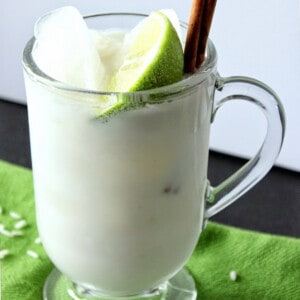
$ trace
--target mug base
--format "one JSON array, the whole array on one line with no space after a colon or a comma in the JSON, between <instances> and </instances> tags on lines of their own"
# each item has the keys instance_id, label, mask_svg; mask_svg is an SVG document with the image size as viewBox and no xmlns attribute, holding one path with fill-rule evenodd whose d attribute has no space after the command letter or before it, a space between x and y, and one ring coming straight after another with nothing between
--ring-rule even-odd
<instances>
[{"instance_id":1,"label":"mug base","mask_svg":"<svg viewBox=\"0 0 300 300\"><path fill-rule=\"evenodd\" d=\"M197 296L197 291L195 285L194 280L187 270L185 269L180 270L176 275L160 287L148 293L136 295L120 297L113 297L100 294L78 286L71 281L57 269L54 269L47 278L43 290L43 300L68 300L66 299L74 300L196 300Z\"/></svg>"}]
</instances>

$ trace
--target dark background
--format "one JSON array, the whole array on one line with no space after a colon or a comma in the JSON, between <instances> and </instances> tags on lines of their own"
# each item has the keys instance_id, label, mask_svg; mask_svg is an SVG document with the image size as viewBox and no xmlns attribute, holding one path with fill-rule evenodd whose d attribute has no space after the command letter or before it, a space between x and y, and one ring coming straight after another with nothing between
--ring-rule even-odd
<instances>
[{"instance_id":1,"label":"dark background","mask_svg":"<svg viewBox=\"0 0 300 300\"><path fill-rule=\"evenodd\" d=\"M299 217L300 207L300 173L276 167L273 167L269 174L251 190L230 206L211 219L220 223L263 232L296 237L300 237L300 221ZM31 167L29 138L27 112L26 106L10 102L4 101L0 99L0 159L26 167ZM208 176L213 186L223 180L240 167L245 161L240 159L210 151L210 156Z\"/></svg>"}]
</instances>

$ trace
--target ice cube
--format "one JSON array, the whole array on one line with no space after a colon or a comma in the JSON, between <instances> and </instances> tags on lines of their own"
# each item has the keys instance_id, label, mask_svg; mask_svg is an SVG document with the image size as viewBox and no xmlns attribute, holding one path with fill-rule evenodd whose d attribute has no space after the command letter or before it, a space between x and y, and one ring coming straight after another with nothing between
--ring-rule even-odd
<instances>
[{"instance_id":1,"label":"ice cube","mask_svg":"<svg viewBox=\"0 0 300 300\"><path fill-rule=\"evenodd\" d=\"M90 33L95 44L101 61L102 61L108 81L118 68L119 69L123 62L126 50L124 47L124 40L126 32L119 29L110 29L112 30L98 31L94 30L90 30Z\"/></svg>"},{"instance_id":2,"label":"ice cube","mask_svg":"<svg viewBox=\"0 0 300 300\"><path fill-rule=\"evenodd\" d=\"M93 40L90 35L89 30L84 20L78 10L70 6L66 6L52 11L40 18L35 25L34 33L36 40L35 47L33 53L33 57L36 63L43 72L55 79L76 87L95 90L103 90L105 87L105 71Z\"/></svg>"}]
</instances>

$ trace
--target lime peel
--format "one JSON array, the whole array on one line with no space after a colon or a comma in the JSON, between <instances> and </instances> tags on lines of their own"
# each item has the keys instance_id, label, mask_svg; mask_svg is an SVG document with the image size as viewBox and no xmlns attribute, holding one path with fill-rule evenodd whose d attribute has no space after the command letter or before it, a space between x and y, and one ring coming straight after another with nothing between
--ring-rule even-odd
<instances>
[{"instance_id":1,"label":"lime peel","mask_svg":"<svg viewBox=\"0 0 300 300\"><path fill-rule=\"evenodd\" d=\"M183 66L184 62L182 45L176 30L167 16L163 13L159 11L154 11L139 25L138 32L134 38L125 56L123 63L112 78L108 86L108 91L119 92L131 92L151 89L169 85L181 80L183 76ZM132 108L133 104L130 104L130 97L122 97L120 94L117 102L100 113L107 116L107 115Z\"/></svg>"}]
</instances>

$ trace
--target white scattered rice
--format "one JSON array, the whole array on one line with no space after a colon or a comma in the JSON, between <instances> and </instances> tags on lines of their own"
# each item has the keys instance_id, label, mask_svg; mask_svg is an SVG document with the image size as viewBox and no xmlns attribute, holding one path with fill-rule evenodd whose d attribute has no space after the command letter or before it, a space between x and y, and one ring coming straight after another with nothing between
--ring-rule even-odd
<instances>
[{"instance_id":1,"label":"white scattered rice","mask_svg":"<svg viewBox=\"0 0 300 300\"><path fill-rule=\"evenodd\" d=\"M41 244L41 238L39 237L37 237L34 242L36 243L34 244Z\"/></svg>"},{"instance_id":2,"label":"white scattered rice","mask_svg":"<svg viewBox=\"0 0 300 300\"><path fill-rule=\"evenodd\" d=\"M1 234L7 237L12 237L12 233L10 231L6 230L4 226L0 228L0 234Z\"/></svg>"},{"instance_id":3,"label":"white scattered rice","mask_svg":"<svg viewBox=\"0 0 300 300\"><path fill-rule=\"evenodd\" d=\"M21 219L22 218L21 215L13 211L10 211L9 214L11 218L16 219Z\"/></svg>"},{"instance_id":4,"label":"white scattered rice","mask_svg":"<svg viewBox=\"0 0 300 300\"><path fill-rule=\"evenodd\" d=\"M14 227L15 229L19 229L23 228L27 226L27 222L23 219L21 220L16 223L15 223Z\"/></svg>"},{"instance_id":5,"label":"white scattered rice","mask_svg":"<svg viewBox=\"0 0 300 300\"><path fill-rule=\"evenodd\" d=\"M232 270L231 272L230 270L229 276L231 281L236 281L237 279L237 275L236 271Z\"/></svg>"},{"instance_id":6,"label":"white scattered rice","mask_svg":"<svg viewBox=\"0 0 300 300\"><path fill-rule=\"evenodd\" d=\"M26 254L36 259L40 256L35 252L31 250L27 250Z\"/></svg>"},{"instance_id":7,"label":"white scattered rice","mask_svg":"<svg viewBox=\"0 0 300 300\"><path fill-rule=\"evenodd\" d=\"M0 224L0 234L1 234L7 237L22 236L24 235L22 231L18 230L16 230L10 231L4 228L6 227L2 224Z\"/></svg>"},{"instance_id":8,"label":"white scattered rice","mask_svg":"<svg viewBox=\"0 0 300 300\"><path fill-rule=\"evenodd\" d=\"M3 249L1 250L0 251L0 260L4 258L9 254L9 250L7 249Z\"/></svg>"},{"instance_id":9,"label":"white scattered rice","mask_svg":"<svg viewBox=\"0 0 300 300\"><path fill-rule=\"evenodd\" d=\"M11 233L11 237L18 236L23 236L24 234L22 231L18 230L14 230L9 233Z\"/></svg>"}]
</instances>

